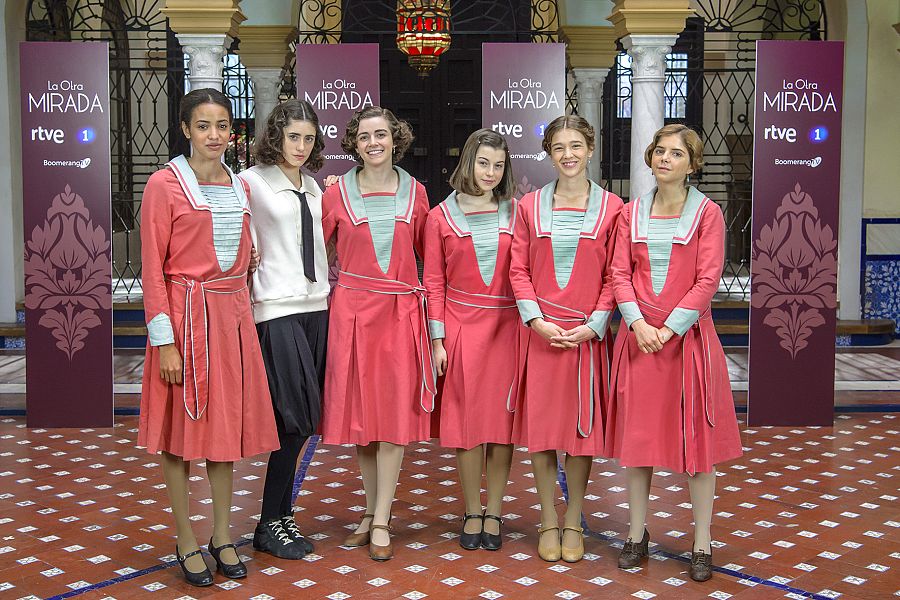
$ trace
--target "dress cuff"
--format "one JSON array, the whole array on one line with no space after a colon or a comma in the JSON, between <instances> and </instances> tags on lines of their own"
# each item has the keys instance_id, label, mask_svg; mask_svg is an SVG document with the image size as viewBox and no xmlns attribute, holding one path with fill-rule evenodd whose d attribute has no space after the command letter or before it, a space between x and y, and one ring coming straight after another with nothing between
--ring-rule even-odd
<instances>
[{"instance_id":1,"label":"dress cuff","mask_svg":"<svg viewBox=\"0 0 900 600\"><path fill-rule=\"evenodd\" d=\"M437 320L429 319L428 323L431 337L432 340L445 338L445 326L443 322Z\"/></svg>"},{"instance_id":2,"label":"dress cuff","mask_svg":"<svg viewBox=\"0 0 900 600\"><path fill-rule=\"evenodd\" d=\"M586 325L594 331L597 335L598 339L602 340L608 328L611 311L594 311L590 316L586 323Z\"/></svg>"},{"instance_id":3,"label":"dress cuff","mask_svg":"<svg viewBox=\"0 0 900 600\"><path fill-rule=\"evenodd\" d=\"M528 322L536 318L542 318L543 315L536 301L525 299L527 300L517 300L517 306L521 317L524 324L528 325Z\"/></svg>"},{"instance_id":4,"label":"dress cuff","mask_svg":"<svg viewBox=\"0 0 900 600\"><path fill-rule=\"evenodd\" d=\"M636 302L626 302L618 304L618 307L626 326L630 329L633 322L643 318L643 316Z\"/></svg>"},{"instance_id":5,"label":"dress cuff","mask_svg":"<svg viewBox=\"0 0 900 600\"><path fill-rule=\"evenodd\" d=\"M171 321L168 315L164 313L159 313L147 323L148 338L151 346L160 346L174 343L174 333Z\"/></svg>"},{"instance_id":6,"label":"dress cuff","mask_svg":"<svg viewBox=\"0 0 900 600\"><path fill-rule=\"evenodd\" d=\"M679 336L683 336L686 332L699 318L699 311L677 307L670 313L664 324L671 329Z\"/></svg>"}]
</instances>

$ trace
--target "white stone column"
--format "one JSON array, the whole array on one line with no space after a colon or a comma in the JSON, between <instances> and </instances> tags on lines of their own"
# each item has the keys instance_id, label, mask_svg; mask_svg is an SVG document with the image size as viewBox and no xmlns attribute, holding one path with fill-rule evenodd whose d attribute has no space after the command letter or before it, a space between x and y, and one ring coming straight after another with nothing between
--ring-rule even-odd
<instances>
[{"instance_id":1,"label":"white stone column","mask_svg":"<svg viewBox=\"0 0 900 600\"><path fill-rule=\"evenodd\" d=\"M604 82L609 72L609 68L574 68L573 72L578 86L578 114L586 119L595 131L595 150L594 155L588 166L588 178L599 183L601 178L599 143L600 145L602 93Z\"/></svg>"},{"instance_id":2,"label":"white stone column","mask_svg":"<svg viewBox=\"0 0 900 600\"><path fill-rule=\"evenodd\" d=\"M189 56L189 77L190 89L213 88L222 91L223 87L223 58L226 53L226 46L229 42L228 36L224 34L177 34L177 38L182 47L184 53Z\"/></svg>"},{"instance_id":3,"label":"white stone column","mask_svg":"<svg viewBox=\"0 0 900 600\"><path fill-rule=\"evenodd\" d=\"M271 67L254 67L247 68L247 72L252 81L254 96L256 132L263 132L266 120L272 109L277 105L280 90L282 69Z\"/></svg>"},{"instance_id":4,"label":"white stone column","mask_svg":"<svg viewBox=\"0 0 900 600\"><path fill-rule=\"evenodd\" d=\"M678 37L674 35L627 35L622 41L624 47L632 58L632 95L630 177L630 188L629 197L633 199L651 190L656 185L651 171L644 162L643 156L647 146L651 143L655 132L664 125L664 102L665 58Z\"/></svg>"}]
</instances>

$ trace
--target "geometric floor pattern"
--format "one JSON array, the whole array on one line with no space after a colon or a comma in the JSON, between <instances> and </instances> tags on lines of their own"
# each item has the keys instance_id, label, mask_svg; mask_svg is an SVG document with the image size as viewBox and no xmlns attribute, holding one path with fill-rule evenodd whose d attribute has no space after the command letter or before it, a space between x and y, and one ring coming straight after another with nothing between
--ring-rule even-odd
<instances>
[{"instance_id":1,"label":"geometric floor pattern","mask_svg":"<svg viewBox=\"0 0 900 600\"><path fill-rule=\"evenodd\" d=\"M644 567L626 573L615 566L627 518L624 476L614 462L596 458L585 504L586 558L577 564L543 562L536 554L537 499L526 452L516 451L504 508L504 546L499 552L465 551L456 542L462 508L453 453L428 442L408 446L393 513L395 559L383 564L370 561L365 548L347 549L337 545L363 512L362 492L353 447L309 445L298 470L296 516L302 530L316 542L316 553L299 562L285 561L254 551L248 540L257 520L265 464L257 458L236 463L232 532L250 572L245 580L233 581L216 574L216 585L202 590L185 584L173 557L173 530L157 458L135 448L137 417L120 415L111 429L27 429L21 417L0 418L0 598L329 598L573 599L582 598L878 598L900 596L900 435L900 413L837 414L833 428L741 428L745 457L720 467L713 525L715 576L703 585L690 581L683 554L691 549L692 521L685 475L656 472L647 524L653 540L651 558ZM198 540L208 539L212 528L208 484L195 463L191 505ZM560 476L560 510L564 506L565 480Z\"/></svg>"},{"instance_id":2,"label":"geometric floor pattern","mask_svg":"<svg viewBox=\"0 0 900 600\"><path fill-rule=\"evenodd\" d=\"M835 390L884 391L900 391L900 348L895 341L891 346L842 348L837 351L835 363ZM120 394L140 394L141 380L143 371L144 351L133 349L116 349L113 360L115 391ZM0 351L0 400L5 395L26 393L26 358L23 351ZM746 391L748 379L748 353L746 348L728 346L725 350L726 362L733 391Z\"/></svg>"}]
</instances>

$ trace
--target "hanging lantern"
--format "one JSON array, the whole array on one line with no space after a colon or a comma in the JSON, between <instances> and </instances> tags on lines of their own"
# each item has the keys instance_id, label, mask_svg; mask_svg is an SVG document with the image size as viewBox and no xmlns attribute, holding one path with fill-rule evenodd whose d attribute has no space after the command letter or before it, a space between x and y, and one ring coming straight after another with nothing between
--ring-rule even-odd
<instances>
[{"instance_id":1,"label":"hanging lantern","mask_svg":"<svg viewBox=\"0 0 900 600\"><path fill-rule=\"evenodd\" d=\"M399 50L408 55L409 64L416 70L421 77L426 77L431 69L437 66L440 57L451 45L450 24L450 0L398 0L397 7L398 30L396 43Z\"/></svg>"}]
</instances>

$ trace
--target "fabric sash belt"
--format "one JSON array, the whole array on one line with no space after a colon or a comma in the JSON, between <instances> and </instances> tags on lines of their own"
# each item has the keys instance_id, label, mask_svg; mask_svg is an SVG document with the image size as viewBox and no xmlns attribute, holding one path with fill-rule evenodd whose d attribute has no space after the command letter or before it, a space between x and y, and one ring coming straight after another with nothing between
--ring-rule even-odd
<instances>
[{"instance_id":1,"label":"fabric sash belt","mask_svg":"<svg viewBox=\"0 0 900 600\"><path fill-rule=\"evenodd\" d=\"M707 306L701 313L698 319L681 338L682 362L683 433L686 472L691 475L695 474L697 466L696 445L694 426L694 412L696 401L700 403L706 420L710 427L715 427L714 409L715 387L712 375L710 348L708 342L710 335L716 335L711 314L711 307ZM669 313L639 300L640 311L654 321L664 322ZM695 381L699 382L699 386L695 385Z\"/></svg>"},{"instance_id":2,"label":"fabric sash belt","mask_svg":"<svg viewBox=\"0 0 900 600\"><path fill-rule=\"evenodd\" d=\"M502 296L483 294L475 294L467 292L448 286L447 285L445 296L446 301L466 306L487 309L509 309L517 307L515 298L508 296Z\"/></svg>"},{"instance_id":3,"label":"fabric sash belt","mask_svg":"<svg viewBox=\"0 0 900 600\"><path fill-rule=\"evenodd\" d=\"M419 403L422 409L430 414L434 409L436 390L436 371L433 360L430 331L428 327L426 289L421 286L414 286L401 281L384 278L371 277L340 271L337 283L338 286L348 289L388 295L414 295L418 302L420 321L420 330L416 338L416 348L421 380Z\"/></svg>"},{"instance_id":4,"label":"fabric sash belt","mask_svg":"<svg viewBox=\"0 0 900 600\"><path fill-rule=\"evenodd\" d=\"M578 345L578 417L577 426L578 434L582 437L587 437L591 435L593 427L595 404L601 400L596 397L594 361L595 353L599 351L598 347L599 341L596 337ZM556 322L583 325L587 323L589 315L576 309L563 306L541 298L537 298L538 304L545 319Z\"/></svg>"},{"instance_id":5,"label":"fabric sash belt","mask_svg":"<svg viewBox=\"0 0 900 600\"><path fill-rule=\"evenodd\" d=\"M171 283L185 288L185 319L182 351L183 355L183 399L186 412L192 420L199 420L208 406L209 396L209 365L208 322L206 293L231 294L247 289L247 274L242 274L205 281L198 281L179 276L170 276L165 279Z\"/></svg>"}]
</instances>

